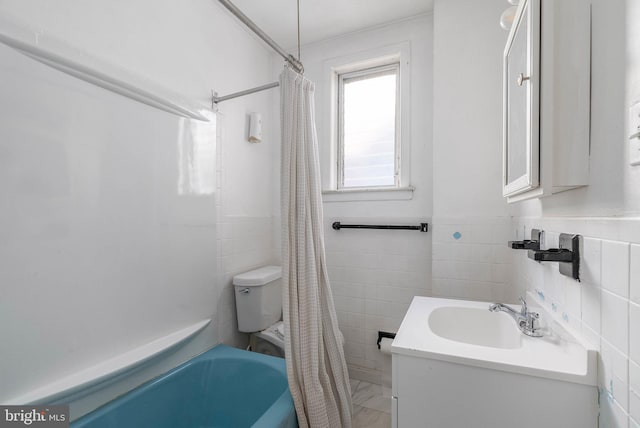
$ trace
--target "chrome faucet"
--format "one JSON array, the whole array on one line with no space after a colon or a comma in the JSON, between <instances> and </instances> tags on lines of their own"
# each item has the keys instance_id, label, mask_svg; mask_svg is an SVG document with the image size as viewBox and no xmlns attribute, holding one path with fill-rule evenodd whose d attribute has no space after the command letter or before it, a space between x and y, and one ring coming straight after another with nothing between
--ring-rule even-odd
<instances>
[{"instance_id":1,"label":"chrome faucet","mask_svg":"<svg viewBox=\"0 0 640 428\"><path fill-rule=\"evenodd\" d=\"M522 298L520 298L521 305L521 310L517 311L509 306L499 303L492 304L488 309L492 312L504 312L513 317L516 322L519 329L525 334L532 337L541 337L543 335L538 326L538 322L539 314L535 312L528 311L527 302Z\"/></svg>"}]
</instances>

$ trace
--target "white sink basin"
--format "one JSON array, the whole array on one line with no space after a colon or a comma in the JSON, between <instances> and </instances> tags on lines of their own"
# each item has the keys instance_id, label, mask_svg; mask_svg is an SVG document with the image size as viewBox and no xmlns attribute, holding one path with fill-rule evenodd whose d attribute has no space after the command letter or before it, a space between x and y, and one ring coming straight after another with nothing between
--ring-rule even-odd
<instances>
[{"instance_id":1,"label":"white sink basin","mask_svg":"<svg viewBox=\"0 0 640 428\"><path fill-rule=\"evenodd\" d=\"M521 348L522 344L522 335L513 318L504 312L490 312L487 305L485 309L453 306L447 306L436 308L430 313L428 321L431 331L440 337L454 341L475 345L507 349Z\"/></svg>"},{"instance_id":2,"label":"white sink basin","mask_svg":"<svg viewBox=\"0 0 640 428\"><path fill-rule=\"evenodd\" d=\"M563 326L554 321L544 308L530 306L530 311L540 312L540 324L545 327L543 337L530 337L520 332L514 319L504 312L489 312L490 302L481 302L422 297L414 297L392 345L392 354L419 357L515 373L590 385L596 385L597 361L597 351L590 345L577 339ZM532 306L535 302L535 297L529 294L528 299Z\"/></svg>"}]
</instances>

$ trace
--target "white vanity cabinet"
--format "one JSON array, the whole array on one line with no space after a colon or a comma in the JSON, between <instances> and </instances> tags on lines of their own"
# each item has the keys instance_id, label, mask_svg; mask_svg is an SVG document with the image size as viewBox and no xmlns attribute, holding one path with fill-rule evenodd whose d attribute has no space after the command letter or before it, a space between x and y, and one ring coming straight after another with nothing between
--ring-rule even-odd
<instances>
[{"instance_id":1,"label":"white vanity cabinet","mask_svg":"<svg viewBox=\"0 0 640 428\"><path fill-rule=\"evenodd\" d=\"M590 122L590 54L591 8L589 0L521 0L505 47L503 69L503 195L511 202L545 196L587 185L589 177Z\"/></svg>"},{"instance_id":2,"label":"white vanity cabinet","mask_svg":"<svg viewBox=\"0 0 640 428\"><path fill-rule=\"evenodd\" d=\"M504 428L598 428L598 395L595 387L502 371L432 359L401 355L393 355L394 380L394 403L392 422L394 428L468 428L473 427Z\"/></svg>"},{"instance_id":3,"label":"white vanity cabinet","mask_svg":"<svg viewBox=\"0 0 640 428\"><path fill-rule=\"evenodd\" d=\"M400 428L598 428L598 393L597 386L598 352L593 346L578 339L553 320L552 316L542 307L532 307L540 316L540 321L546 326L543 337L533 337L523 334L512 317L504 312L489 311L490 303L416 296L413 300L392 343L392 427ZM528 300L534 303L534 297L529 293Z\"/></svg>"}]
</instances>

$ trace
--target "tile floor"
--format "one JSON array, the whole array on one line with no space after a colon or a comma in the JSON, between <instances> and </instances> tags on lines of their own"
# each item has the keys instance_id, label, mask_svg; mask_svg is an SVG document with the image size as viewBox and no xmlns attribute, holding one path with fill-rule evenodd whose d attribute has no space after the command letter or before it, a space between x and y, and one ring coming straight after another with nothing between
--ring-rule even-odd
<instances>
[{"instance_id":1,"label":"tile floor","mask_svg":"<svg viewBox=\"0 0 640 428\"><path fill-rule=\"evenodd\" d=\"M377 385L362 381L351 379L351 386L353 406L353 428L391 428L391 389Z\"/></svg>"}]
</instances>

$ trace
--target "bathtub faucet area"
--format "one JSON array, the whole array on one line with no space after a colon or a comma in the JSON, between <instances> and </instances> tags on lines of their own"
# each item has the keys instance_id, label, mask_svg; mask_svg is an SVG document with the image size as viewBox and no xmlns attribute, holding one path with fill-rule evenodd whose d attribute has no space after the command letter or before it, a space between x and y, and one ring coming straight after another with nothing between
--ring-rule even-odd
<instances>
[{"instance_id":1,"label":"bathtub faucet area","mask_svg":"<svg viewBox=\"0 0 640 428\"><path fill-rule=\"evenodd\" d=\"M540 337L543 335L538 326L538 323L539 313L529 311L526 302L523 298L520 298L521 306L520 312L506 305L499 303L492 304L489 308L490 312L504 312L513 317L517 324L519 329L525 334L532 337Z\"/></svg>"}]
</instances>

